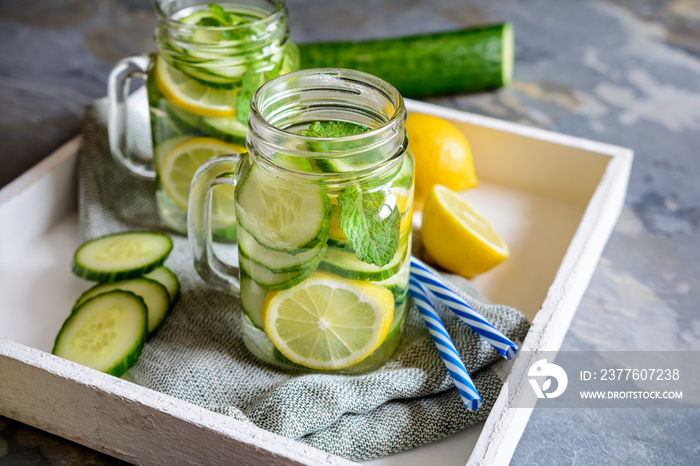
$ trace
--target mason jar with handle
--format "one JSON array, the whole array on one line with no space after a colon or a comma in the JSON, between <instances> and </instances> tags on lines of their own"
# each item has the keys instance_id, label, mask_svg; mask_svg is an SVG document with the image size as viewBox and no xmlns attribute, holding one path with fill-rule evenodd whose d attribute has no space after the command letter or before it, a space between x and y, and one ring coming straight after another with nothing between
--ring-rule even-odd
<instances>
[{"instance_id":1,"label":"mason jar with handle","mask_svg":"<svg viewBox=\"0 0 700 466\"><path fill-rule=\"evenodd\" d=\"M240 297L243 338L248 349L263 361L286 369L356 373L374 369L388 361L400 341L407 302L411 237L414 163L407 147L405 124L406 112L401 95L391 85L371 75L341 68L297 71L274 79L263 85L254 95L248 119L247 154L218 156L205 162L195 174L189 202L189 236L197 271L210 285ZM221 185L235 185L235 204L238 232L238 262L225 261L216 254L211 243L212 190Z\"/></svg>"},{"instance_id":2,"label":"mason jar with handle","mask_svg":"<svg viewBox=\"0 0 700 466\"><path fill-rule=\"evenodd\" d=\"M108 85L109 107L108 127L110 150L116 159L138 177L157 180L156 198L162 220L175 231L186 233L186 213L190 183L195 170L206 160L213 156L244 151L247 118L251 96L258 87L270 78L298 69L299 58L296 46L290 41L284 0L236 0L230 3L213 4L194 0L155 0L157 26L155 32L156 54L130 57L119 62L110 74ZM130 84L133 79L145 80L149 107L153 158L144 158L131 148L132 139L128 133L127 106ZM215 189L213 200L213 233L216 239L235 240L235 213L232 200L233 190L229 185Z\"/></svg>"}]
</instances>

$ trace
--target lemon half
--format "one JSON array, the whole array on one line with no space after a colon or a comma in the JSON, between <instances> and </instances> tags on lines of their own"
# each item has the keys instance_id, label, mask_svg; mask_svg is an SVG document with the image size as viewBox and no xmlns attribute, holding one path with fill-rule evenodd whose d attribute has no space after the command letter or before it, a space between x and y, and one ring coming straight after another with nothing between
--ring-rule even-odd
<instances>
[{"instance_id":1,"label":"lemon half","mask_svg":"<svg viewBox=\"0 0 700 466\"><path fill-rule=\"evenodd\" d=\"M393 318L394 300L392 292L383 287L366 282L344 279L326 272L316 272L303 282L287 290L269 292L264 300L262 314L265 331L272 342L286 357L296 363L312 369L325 370L341 369L362 361L379 347L387 335Z\"/></svg>"},{"instance_id":2,"label":"lemon half","mask_svg":"<svg viewBox=\"0 0 700 466\"><path fill-rule=\"evenodd\" d=\"M453 191L441 185L435 185L431 191L426 201L423 214L421 233L424 247L432 262L448 270L468 278L491 269L511 255L505 242L483 216L475 210L471 204Z\"/></svg>"}]
</instances>

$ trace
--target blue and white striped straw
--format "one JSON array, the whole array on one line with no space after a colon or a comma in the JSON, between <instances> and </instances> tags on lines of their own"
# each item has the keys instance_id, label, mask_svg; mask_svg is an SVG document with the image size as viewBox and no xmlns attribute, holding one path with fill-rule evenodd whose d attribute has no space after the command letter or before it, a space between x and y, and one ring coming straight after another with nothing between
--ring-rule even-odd
<instances>
[{"instance_id":1,"label":"blue and white striped straw","mask_svg":"<svg viewBox=\"0 0 700 466\"><path fill-rule=\"evenodd\" d=\"M423 286L429 290L456 314L471 328L478 334L488 341L498 352L508 360L512 358L517 351L517 346L509 339L499 331L480 314L470 306L460 297L444 284L440 278L428 270L425 264L413 256L411 256L410 271L411 277L419 281Z\"/></svg>"},{"instance_id":2,"label":"blue and white striped straw","mask_svg":"<svg viewBox=\"0 0 700 466\"><path fill-rule=\"evenodd\" d=\"M409 290L434 342L466 408L471 411L477 410L482 405L482 400L441 320L427 297L427 291L420 282L411 277L409 281Z\"/></svg>"}]
</instances>

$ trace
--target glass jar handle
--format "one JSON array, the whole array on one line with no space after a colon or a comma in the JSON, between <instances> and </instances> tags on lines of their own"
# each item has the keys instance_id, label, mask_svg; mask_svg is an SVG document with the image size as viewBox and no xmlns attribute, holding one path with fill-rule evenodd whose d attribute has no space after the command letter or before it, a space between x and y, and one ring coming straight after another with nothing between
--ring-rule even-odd
<instances>
[{"instance_id":1,"label":"glass jar handle","mask_svg":"<svg viewBox=\"0 0 700 466\"><path fill-rule=\"evenodd\" d=\"M236 185L236 179L233 173L240 158L240 154L232 154L213 157L202 164L195 173L192 182L189 196L188 213L188 235L196 269L201 277L208 283L215 288L236 296L240 296L239 269L220 260L216 255L212 246L211 215L211 206L212 190L216 185L225 184Z\"/></svg>"},{"instance_id":2,"label":"glass jar handle","mask_svg":"<svg viewBox=\"0 0 700 466\"><path fill-rule=\"evenodd\" d=\"M150 59L149 55L138 55L123 59L111 70L108 81L108 100L109 104L108 117L108 134L110 150L114 158L133 173L138 176L145 179L155 179L155 173L152 159L145 159L139 156L132 150L128 133L127 104L129 95L131 80L136 79L146 80Z\"/></svg>"}]
</instances>

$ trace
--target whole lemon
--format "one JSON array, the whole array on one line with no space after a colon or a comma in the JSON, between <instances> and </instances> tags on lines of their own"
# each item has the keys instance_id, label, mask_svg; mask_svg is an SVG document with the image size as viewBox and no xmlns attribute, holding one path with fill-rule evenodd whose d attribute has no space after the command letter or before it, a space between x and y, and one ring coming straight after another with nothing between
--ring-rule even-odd
<instances>
[{"instance_id":1,"label":"whole lemon","mask_svg":"<svg viewBox=\"0 0 700 466\"><path fill-rule=\"evenodd\" d=\"M434 185L439 184L454 190L459 191L472 188L479 184L475 173L471 147L463 133L451 123L441 118L424 114L412 113L407 116L406 129L409 141L409 149L415 158L415 180L414 209L421 210L429 193Z\"/></svg>"}]
</instances>

